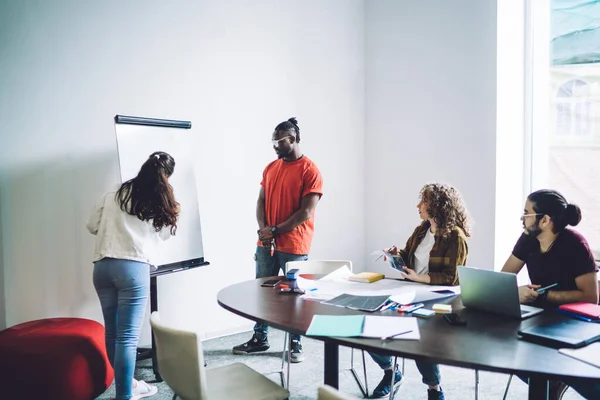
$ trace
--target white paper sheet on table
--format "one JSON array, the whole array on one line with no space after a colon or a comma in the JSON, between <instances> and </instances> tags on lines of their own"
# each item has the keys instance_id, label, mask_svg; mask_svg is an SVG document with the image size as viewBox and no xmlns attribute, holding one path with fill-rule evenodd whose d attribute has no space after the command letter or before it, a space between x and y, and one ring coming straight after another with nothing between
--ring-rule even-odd
<instances>
[{"instance_id":1,"label":"white paper sheet on table","mask_svg":"<svg viewBox=\"0 0 600 400\"><path fill-rule=\"evenodd\" d=\"M347 282L352 273L348 266L343 266L328 274L324 277L319 279L318 281L323 282Z\"/></svg>"},{"instance_id":2,"label":"white paper sheet on table","mask_svg":"<svg viewBox=\"0 0 600 400\"><path fill-rule=\"evenodd\" d=\"M378 295L401 296L401 299L407 299L414 298L418 292L440 290L451 290L459 294L461 289L458 287L434 286L390 279L385 279L375 282L367 284L345 280L327 281L317 280L311 280L299 277L297 281L298 286L307 292L301 297L306 300L324 300L331 299L342 294L369 295L374 296Z\"/></svg>"},{"instance_id":3,"label":"white paper sheet on table","mask_svg":"<svg viewBox=\"0 0 600 400\"><path fill-rule=\"evenodd\" d=\"M420 340L420 333L418 323L416 317L400 317L378 316L366 315L361 336L361 337L374 338L381 338L390 336L401 332L410 331L410 332L389 339L398 340Z\"/></svg>"}]
</instances>

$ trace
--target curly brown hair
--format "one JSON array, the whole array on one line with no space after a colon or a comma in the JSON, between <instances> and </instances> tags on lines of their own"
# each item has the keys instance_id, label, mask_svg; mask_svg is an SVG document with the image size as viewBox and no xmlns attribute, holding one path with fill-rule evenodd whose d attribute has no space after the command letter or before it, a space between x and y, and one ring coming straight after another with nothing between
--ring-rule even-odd
<instances>
[{"instance_id":1,"label":"curly brown hair","mask_svg":"<svg viewBox=\"0 0 600 400\"><path fill-rule=\"evenodd\" d=\"M436 224L441 235L446 235L450 233L454 227L458 227L462 229L467 237L471 237L470 226L470 218L465 204L459 191L453 187L442 183L431 183L423 186L419 193L421 199L426 205L428 214L432 217Z\"/></svg>"}]
</instances>

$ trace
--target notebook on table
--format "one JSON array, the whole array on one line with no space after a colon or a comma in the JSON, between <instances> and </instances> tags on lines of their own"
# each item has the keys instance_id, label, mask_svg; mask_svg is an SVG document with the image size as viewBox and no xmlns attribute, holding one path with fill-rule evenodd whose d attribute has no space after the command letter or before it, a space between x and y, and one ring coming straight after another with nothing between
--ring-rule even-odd
<instances>
[{"instance_id":1,"label":"notebook on table","mask_svg":"<svg viewBox=\"0 0 600 400\"><path fill-rule=\"evenodd\" d=\"M347 294L343 294L321 303L326 304L344 307L356 310L373 312L380 308L388 300L389 296L385 295L379 296L363 296Z\"/></svg>"},{"instance_id":2,"label":"notebook on table","mask_svg":"<svg viewBox=\"0 0 600 400\"><path fill-rule=\"evenodd\" d=\"M348 276L348 280L356 282L369 283L384 279L385 275L381 273L375 272L361 272L361 273L354 275Z\"/></svg>"},{"instance_id":3,"label":"notebook on table","mask_svg":"<svg viewBox=\"0 0 600 400\"><path fill-rule=\"evenodd\" d=\"M558 307L560 310L579 315L593 319L600 319L600 305L590 303L578 302L579 303L564 304Z\"/></svg>"},{"instance_id":4,"label":"notebook on table","mask_svg":"<svg viewBox=\"0 0 600 400\"><path fill-rule=\"evenodd\" d=\"M523 330L519 330L518 333L522 339L552 346L564 346L572 348L579 348L600 340L600 324L596 324L575 320L568 319L553 323L534 326Z\"/></svg>"}]
</instances>

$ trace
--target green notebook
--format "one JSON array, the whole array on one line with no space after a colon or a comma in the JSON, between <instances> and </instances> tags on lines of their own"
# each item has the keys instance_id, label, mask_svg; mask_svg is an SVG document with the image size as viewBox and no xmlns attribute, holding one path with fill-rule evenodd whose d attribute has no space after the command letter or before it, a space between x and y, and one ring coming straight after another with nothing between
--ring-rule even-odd
<instances>
[{"instance_id":1,"label":"green notebook","mask_svg":"<svg viewBox=\"0 0 600 400\"><path fill-rule=\"evenodd\" d=\"M363 315L335 316L337 315L314 315L310 325L305 336L345 337L358 337L362 334L365 316Z\"/></svg>"}]
</instances>

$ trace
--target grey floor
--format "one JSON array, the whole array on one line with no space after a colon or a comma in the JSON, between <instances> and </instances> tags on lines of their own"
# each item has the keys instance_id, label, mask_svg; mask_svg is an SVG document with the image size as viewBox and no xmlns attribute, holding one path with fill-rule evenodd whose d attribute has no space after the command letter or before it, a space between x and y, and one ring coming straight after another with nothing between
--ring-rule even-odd
<instances>
[{"instance_id":1,"label":"grey floor","mask_svg":"<svg viewBox=\"0 0 600 400\"><path fill-rule=\"evenodd\" d=\"M267 352L246 356L237 356L232 354L231 347L246 341L251 337L251 332L243 333L210 340L203 342L205 356L209 369L241 361L279 383L279 376L276 372L280 368L283 343L283 332L272 330L269 339L271 347ZM291 366L290 390L291 394L290 400L301 400L316 399L317 388L323 383L323 343L303 337L303 345L306 357L305 361ZM475 372L471 370L441 365L442 385L448 399L475 399ZM412 360L406 360L405 369L405 382L396 394L395 399L427 399L426 388L421 382L420 374ZM485 372L480 372L479 400L502 399L509 375ZM350 363L350 348L340 348L340 390L351 395L362 397L352 375L348 370ZM172 400L173 393L165 383L155 383L149 360L138 363L135 376L159 387L158 394L149 398L155 400ZM367 373L370 393L382 377L382 372L366 353ZM527 399L527 386L515 377L511 383L507 399ZM570 388L562 399L567 400L583 399ZM362 371L362 360L360 351L355 350L355 359L357 370ZM99 399L112 399L114 395L114 385L98 398Z\"/></svg>"}]
</instances>

